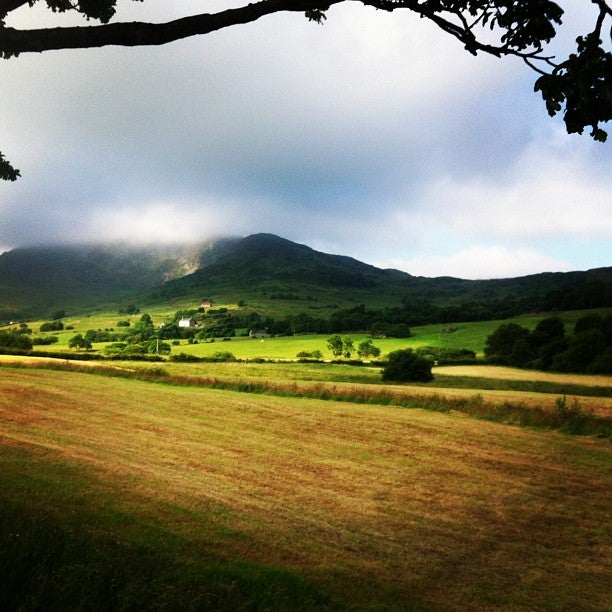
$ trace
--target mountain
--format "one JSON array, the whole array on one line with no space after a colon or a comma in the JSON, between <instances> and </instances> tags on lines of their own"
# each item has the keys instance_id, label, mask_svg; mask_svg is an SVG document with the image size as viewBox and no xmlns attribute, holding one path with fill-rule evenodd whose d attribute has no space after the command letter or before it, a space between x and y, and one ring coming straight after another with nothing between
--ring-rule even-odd
<instances>
[{"instance_id":1,"label":"mountain","mask_svg":"<svg viewBox=\"0 0 612 612\"><path fill-rule=\"evenodd\" d=\"M238 239L228 238L201 244L185 246L158 246L134 247L122 244L62 246L45 246L13 249L0 255L0 318L12 318L18 313L32 316L48 313L59 308L85 308L105 303L117 303L158 286L173 279L188 275L203 266L212 263Z\"/></svg>"},{"instance_id":2,"label":"mountain","mask_svg":"<svg viewBox=\"0 0 612 612\"><path fill-rule=\"evenodd\" d=\"M369 308L399 307L421 311L421 316L427 317L428 309L456 321L492 318L543 310L583 308L612 305L612 268L604 268L583 272L545 273L510 279L480 280L476 281L447 277L432 278L418 277L397 270L377 268L346 256L330 255L270 234L256 234L236 242L212 263L204 266L192 274L166 283L150 294L152 299L163 302L170 299L222 295L232 302L242 301L271 311L293 309L319 309L327 316L335 309L365 304ZM273 300L284 300L285 307L272 305Z\"/></svg>"},{"instance_id":3,"label":"mountain","mask_svg":"<svg viewBox=\"0 0 612 612\"><path fill-rule=\"evenodd\" d=\"M212 298L218 303L244 303L272 315L309 309L319 310L318 316L328 316L336 309L365 305L369 308L401 308L421 312L420 317L439 316L451 321L493 318L541 310L584 308L612 305L612 267L581 272L537 274L518 278L474 281L449 277L432 278L418 277L397 270L377 268L346 256L326 254L271 234L256 234L243 238L225 238L195 245L179 246L133 247L118 244L20 248L0 255L0 319L46 316L59 309L72 310L115 308L133 302L140 306L170 302L180 308L195 305L205 298Z\"/></svg>"},{"instance_id":4,"label":"mountain","mask_svg":"<svg viewBox=\"0 0 612 612\"><path fill-rule=\"evenodd\" d=\"M182 278L173 283L169 283L168 287L195 287L202 285L222 283L238 284L259 282L262 286L281 283L287 286L297 283L303 285L363 288L371 288L388 277L406 279L411 277L407 273L392 271L385 271L346 256L332 255L319 252L307 246L295 243L271 234L256 234L239 241L209 265L205 265L188 277Z\"/></svg>"}]
</instances>

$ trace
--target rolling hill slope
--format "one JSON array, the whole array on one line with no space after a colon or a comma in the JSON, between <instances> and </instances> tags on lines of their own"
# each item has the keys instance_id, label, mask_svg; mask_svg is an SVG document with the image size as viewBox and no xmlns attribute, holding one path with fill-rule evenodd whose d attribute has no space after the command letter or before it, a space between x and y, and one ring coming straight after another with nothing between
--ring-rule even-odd
<instances>
[{"instance_id":1,"label":"rolling hill slope","mask_svg":"<svg viewBox=\"0 0 612 612\"><path fill-rule=\"evenodd\" d=\"M0 319L3 315L13 317L17 313L35 315L48 313L58 308L78 309L106 303L116 303L126 299L133 299L141 293L175 278L186 275L215 260L233 240L223 239L207 244L180 246L133 247L121 244L38 247L19 248L0 255Z\"/></svg>"},{"instance_id":2,"label":"rolling hill slope","mask_svg":"<svg viewBox=\"0 0 612 612\"><path fill-rule=\"evenodd\" d=\"M432 307L457 308L457 317L468 308L477 309L479 304L488 304L513 314L542 310L589 308L612 305L612 268L602 268L583 272L545 273L510 279L479 280L475 281L449 277L430 278L418 277L394 269L380 269L348 257L326 254L270 234L256 234L237 242L214 262L203 266L193 274L170 281L152 292L153 299L163 301L173 298L214 294L229 295L235 300L237 296L249 299L294 301L297 308L315 300L321 306L333 301L335 306L346 307L362 304L372 307L392 307L419 304L422 308ZM472 318L478 318L478 313L474 311Z\"/></svg>"},{"instance_id":3,"label":"rolling hill slope","mask_svg":"<svg viewBox=\"0 0 612 612\"><path fill-rule=\"evenodd\" d=\"M59 308L75 312L93 308L113 308L133 302L141 306L160 303L193 304L205 297L213 297L216 303L235 303L241 300L270 313L286 313L287 309L318 309L326 317L335 309L365 304L369 308L413 308L422 311L445 308L447 320L487 318L492 308L498 316L545 310L601 307L612 305L612 268L602 268L583 272L545 273L517 278L473 281L448 277L432 278L418 277L396 270L377 268L346 256L326 254L271 234L256 234L243 238L225 238L198 245L137 247L123 245L65 246L21 248L0 255L0 320L48 315Z\"/></svg>"}]
</instances>

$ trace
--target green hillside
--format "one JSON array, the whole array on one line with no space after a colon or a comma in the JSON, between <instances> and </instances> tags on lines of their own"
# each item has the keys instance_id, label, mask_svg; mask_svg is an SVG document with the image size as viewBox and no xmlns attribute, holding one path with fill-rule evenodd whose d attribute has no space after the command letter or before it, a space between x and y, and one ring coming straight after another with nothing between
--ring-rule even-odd
<instances>
[{"instance_id":1,"label":"green hillside","mask_svg":"<svg viewBox=\"0 0 612 612\"><path fill-rule=\"evenodd\" d=\"M415 325L430 323L502 319L527 313L612 306L612 268L566 273L545 273L517 278L475 281L448 277L432 278L418 277L396 270L380 269L345 256L325 254L270 234L257 234L243 238L225 238L198 245L135 247L123 245L66 246L21 248L0 255L0 322L48 317L58 310L64 310L72 315L121 309L130 304L137 304L141 311L166 305L169 310L197 308L203 299L213 299L215 303L243 305L246 311L281 319L303 313L315 318L328 320L339 311L363 307L367 310L387 310L384 317Z\"/></svg>"},{"instance_id":2,"label":"green hillside","mask_svg":"<svg viewBox=\"0 0 612 612\"><path fill-rule=\"evenodd\" d=\"M215 259L232 240L226 239L212 243L196 245L132 247L120 244L65 246L46 246L15 249L0 255L0 319L27 318L46 316L59 309L77 312L108 305L113 306L136 299L139 295L170 280L190 273Z\"/></svg>"},{"instance_id":3,"label":"green hillside","mask_svg":"<svg viewBox=\"0 0 612 612\"><path fill-rule=\"evenodd\" d=\"M380 269L347 257L326 254L269 234L256 234L238 242L214 263L204 267L192 274L166 283L150 293L150 298L157 303L190 299L194 302L203 297L216 296L221 302L234 303L242 301L272 316L287 316L306 309L314 316L330 317L337 309L349 308L364 304L368 309L399 308L411 324L505 318L532 312L592 308L612 305L612 268L604 268L582 272L537 274L518 278L474 281L449 277L430 278L418 277L396 270Z\"/></svg>"}]
</instances>

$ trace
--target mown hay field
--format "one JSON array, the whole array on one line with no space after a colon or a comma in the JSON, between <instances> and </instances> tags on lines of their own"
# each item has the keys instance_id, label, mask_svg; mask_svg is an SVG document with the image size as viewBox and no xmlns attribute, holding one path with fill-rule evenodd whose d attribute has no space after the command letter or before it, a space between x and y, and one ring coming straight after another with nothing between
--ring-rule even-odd
<instances>
[{"instance_id":1,"label":"mown hay field","mask_svg":"<svg viewBox=\"0 0 612 612\"><path fill-rule=\"evenodd\" d=\"M528 370L501 366L483 365L455 365L451 366L441 366L434 368L437 375L480 377L509 380L543 381L602 387L612 387L612 376L548 372L535 370Z\"/></svg>"},{"instance_id":2,"label":"mown hay field","mask_svg":"<svg viewBox=\"0 0 612 612\"><path fill-rule=\"evenodd\" d=\"M31 610L54 592L65 609L79 607L71 598L76 591L81 607L91 606L91 585L98 597L106 593L119 606L151 604L188 609L514 609L606 609L610 600L611 547L609 493L612 483L609 441L540 431L414 409L243 393L104 377L78 372L4 367L0 368L0 501L6 509L0 558L6 577L0 596L14 605L8 585ZM123 558L133 561L133 570L116 574ZM66 549L82 556L72 563ZM146 599L158 587L157 599ZM35 531L39 519L46 529ZM80 547L67 545L76 537Z\"/></svg>"},{"instance_id":3,"label":"mown hay field","mask_svg":"<svg viewBox=\"0 0 612 612\"><path fill-rule=\"evenodd\" d=\"M390 393L398 397L427 396L458 399L479 396L486 401L499 403L510 402L554 411L561 396L579 404L580 409L601 416L612 416L612 377L576 374L563 374L494 366L443 366L434 368L435 380L426 384L382 385L380 377L381 368L322 363L259 363L229 362L183 363L165 362L158 367L169 375L182 377L186 380L202 378L224 382L228 384L251 383L267 385L281 391L284 386L297 394L326 389L347 394L352 390L360 394ZM129 372L148 371L152 364L140 362L108 362L96 361L74 362L35 357L0 355L0 364L15 364L56 367L60 363L82 369L101 367Z\"/></svg>"}]
</instances>

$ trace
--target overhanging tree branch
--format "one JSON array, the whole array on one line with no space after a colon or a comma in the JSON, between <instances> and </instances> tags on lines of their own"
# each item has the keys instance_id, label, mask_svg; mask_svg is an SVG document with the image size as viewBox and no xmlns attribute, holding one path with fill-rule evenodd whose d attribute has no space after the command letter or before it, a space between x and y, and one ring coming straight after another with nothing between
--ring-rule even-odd
<instances>
[{"instance_id":1,"label":"overhanging tree branch","mask_svg":"<svg viewBox=\"0 0 612 612\"><path fill-rule=\"evenodd\" d=\"M0 50L6 57L27 52L40 52L52 50L94 48L111 45L134 46L160 45L198 35L203 35L226 28L256 21L264 16L284 11L301 12L326 9L345 0L263 0L256 3L233 9L229 9L215 13L198 14L163 23L128 22L89 26L66 27L30 30L19 30L12 28L0 28Z\"/></svg>"},{"instance_id":2,"label":"overhanging tree branch","mask_svg":"<svg viewBox=\"0 0 612 612\"><path fill-rule=\"evenodd\" d=\"M0 0L0 19L10 12L18 8L23 5L28 4L28 0Z\"/></svg>"},{"instance_id":3,"label":"overhanging tree branch","mask_svg":"<svg viewBox=\"0 0 612 612\"><path fill-rule=\"evenodd\" d=\"M99 20L102 25L21 30L4 26L3 20L9 13L26 4L34 5L39 0L0 0L0 55L6 58L29 52L43 52L51 50L96 48L110 45L131 46L162 45L183 39L253 22L265 16L280 12L303 12L309 20L323 23L327 8L345 2L355 2L384 11L408 10L432 22L443 31L460 41L467 51L475 55L482 52L498 57L513 56L522 58L539 76L534 89L541 92L549 113L553 115L563 110L567 131L581 133L586 126L592 127L591 135L597 140L605 141L606 133L598 125L612 119L612 55L605 49L601 40L605 22L612 19L612 10L607 0L582 0L597 5L599 11L592 31L577 39L578 50L562 62L544 54L543 48L555 35L557 26L561 25L563 11L553 0L262 0L236 8L188 16L163 23L128 22L109 23L115 12L116 0L44 0L53 12L77 11L87 18ZM0 179L15 180L19 174L0 153ZM496 40L481 37L484 28L490 29L496 36Z\"/></svg>"}]
</instances>

